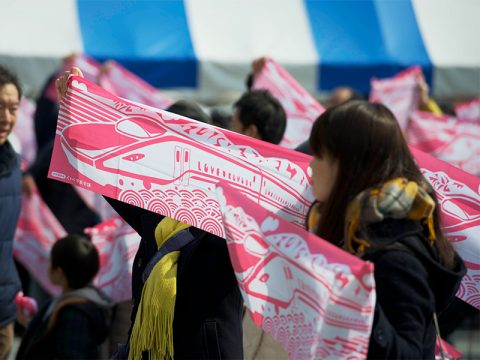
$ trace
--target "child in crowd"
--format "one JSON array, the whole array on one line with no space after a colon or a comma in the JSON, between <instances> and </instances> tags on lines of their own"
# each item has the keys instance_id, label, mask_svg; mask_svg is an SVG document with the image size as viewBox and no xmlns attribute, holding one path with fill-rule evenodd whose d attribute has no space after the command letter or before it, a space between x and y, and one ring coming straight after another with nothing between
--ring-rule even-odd
<instances>
[{"instance_id":1,"label":"child in crowd","mask_svg":"<svg viewBox=\"0 0 480 360\"><path fill-rule=\"evenodd\" d=\"M60 287L62 291L61 295L45 306L31 321L24 335L16 359L66 359L77 358L87 359L100 358L99 347L107 337L111 303L99 290L92 286L91 282L99 270L99 255L97 250L87 237L76 235L68 235L55 243L51 251L50 258L49 277L52 283ZM20 323L27 324L28 320L23 312L17 310L17 316Z\"/></svg>"}]
</instances>

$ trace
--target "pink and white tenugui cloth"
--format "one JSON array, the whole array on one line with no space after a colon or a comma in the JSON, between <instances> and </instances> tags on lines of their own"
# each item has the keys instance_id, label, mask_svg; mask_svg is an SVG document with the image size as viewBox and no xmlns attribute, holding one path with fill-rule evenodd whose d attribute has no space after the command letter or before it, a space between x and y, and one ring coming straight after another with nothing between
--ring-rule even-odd
<instances>
[{"instance_id":1,"label":"pink and white tenugui cloth","mask_svg":"<svg viewBox=\"0 0 480 360\"><path fill-rule=\"evenodd\" d=\"M277 340L293 359L362 359L366 357L373 318L375 300L373 264L360 259L273 214L247 198L227 184L220 183L217 190L226 232L226 238L231 260L244 300L255 323Z\"/></svg>"},{"instance_id":2,"label":"pink and white tenugui cloth","mask_svg":"<svg viewBox=\"0 0 480 360\"><path fill-rule=\"evenodd\" d=\"M479 98L466 102L461 103L456 105L455 108L455 112L458 118L465 120L469 120L476 121L480 122L480 96Z\"/></svg>"},{"instance_id":3,"label":"pink and white tenugui cloth","mask_svg":"<svg viewBox=\"0 0 480 360\"><path fill-rule=\"evenodd\" d=\"M39 195L36 189L31 197L23 197L22 202L22 208L15 236L14 247L14 256L30 272L46 291L53 295L59 294L60 288L53 286L48 277L49 256L51 248L56 241L68 234L61 225ZM100 255L100 267L99 272L94 280L94 284L105 292L114 302L120 302L131 299L131 272L134 258L140 242L139 235L119 217L115 216L109 220L85 230L90 236Z\"/></svg>"},{"instance_id":4,"label":"pink and white tenugui cloth","mask_svg":"<svg viewBox=\"0 0 480 360\"><path fill-rule=\"evenodd\" d=\"M20 148L21 157L27 164L31 164L35 159L37 152L37 147L34 129L34 119L33 119L36 107L36 104L24 97L22 97L18 112L17 121L13 130L13 133L20 143L21 149Z\"/></svg>"},{"instance_id":5,"label":"pink and white tenugui cloth","mask_svg":"<svg viewBox=\"0 0 480 360\"><path fill-rule=\"evenodd\" d=\"M382 79L373 78L371 81L371 90L369 100L373 102L383 103L393 112L399 123L401 128L405 130L408 124L408 118L411 112L418 108L419 100L419 92L418 83L422 76L421 68L416 66L408 69L390 78Z\"/></svg>"},{"instance_id":6,"label":"pink and white tenugui cloth","mask_svg":"<svg viewBox=\"0 0 480 360\"><path fill-rule=\"evenodd\" d=\"M115 61L110 61L103 65L99 78L98 84L105 89L113 94L126 99L162 109L166 108L173 104L173 100L161 92L156 89L145 81L123 67Z\"/></svg>"},{"instance_id":7,"label":"pink and white tenugui cloth","mask_svg":"<svg viewBox=\"0 0 480 360\"><path fill-rule=\"evenodd\" d=\"M46 89L45 96L52 101L56 102L58 101L58 97L56 92L55 83L56 78L61 75L72 67L77 67L81 69L85 78L91 81L96 82L100 73L101 64L92 58L84 54L75 54L67 58L66 58L55 76L51 80Z\"/></svg>"},{"instance_id":8,"label":"pink and white tenugui cloth","mask_svg":"<svg viewBox=\"0 0 480 360\"><path fill-rule=\"evenodd\" d=\"M306 214L313 199L308 172L310 157L299 153L163 111L115 97L88 80L78 77L72 77L67 95L62 99L57 128L54 151L49 172L51 178L78 185L113 198L169 216L220 236L225 236L221 215L215 192L215 184L221 180L227 181L234 187L260 204L290 221L303 226Z\"/></svg>"},{"instance_id":9,"label":"pink and white tenugui cloth","mask_svg":"<svg viewBox=\"0 0 480 360\"><path fill-rule=\"evenodd\" d=\"M14 256L35 278L46 291L53 295L60 294L60 288L53 286L48 277L49 255L51 247L56 240L68 234L44 202L36 189L30 197L24 196L22 199L22 205L19 219L17 225L14 244Z\"/></svg>"},{"instance_id":10,"label":"pink and white tenugui cloth","mask_svg":"<svg viewBox=\"0 0 480 360\"><path fill-rule=\"evenodd\" d=\"M409 144L420 150L460 168L465 171L477 176L480 176L480 122L464 121L448 115L435 115L431 113L415 111L411 115L409 125L407 131L407 137Z\"/></svg>"},{"instance_id":11,"label":"pink and white tenugui cloth","mask_svg":"<svg viewBox=\"0 0 480 360\"><path fill-rule=\"evenodd\" d=\"M444 231L456 250L464 261L467 268L467 273L463 279L457 296L480 310L480 179L420 151L413 148L411 149L422 172L436 192L440 207Z\"/></svg>"},{"instance_id":12,"label":"pink and white tenugui cloth","mask_svg":"<svg viewBox=\"0 0 480 360\"><path fill-rule=\"evenodd\" d=\"M268 59L260 73L254 78L253 89L265 89L270 91L281 103L287 115L287 125L284 137L279 145L289 148L295 148L302 143L308 140L312 126L317 117L326 110L288 73L288 72L272 59Z\"/></svg>"},{"instance_id":13,"label":"pink and white tenugui cloth","mask_svg":"<svg viewBox=\"0 0 480 360\"><path fill-rule=\"evenodd\" d=\"M109 220L101 223L94 227L85 229L85 233L89 234L100 255L100 267L99 272L95 278L94 285L101 289L113 300L118 303L131 299L131 292L132 270L134 258L140 243L140 236L124 221L118 215Z\"/></svg>"}]
</instances>

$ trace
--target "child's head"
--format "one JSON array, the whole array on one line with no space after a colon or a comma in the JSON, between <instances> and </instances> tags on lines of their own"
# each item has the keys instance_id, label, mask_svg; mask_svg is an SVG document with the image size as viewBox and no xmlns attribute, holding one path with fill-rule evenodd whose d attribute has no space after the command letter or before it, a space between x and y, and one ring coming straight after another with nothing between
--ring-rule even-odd
<instances>
[{"instance_id":1,"label":"child's head","mask_svg":"<svg viewBox=\"0 0 480 360\"><path fill-rule=\"evenodd\" d=\"M97 250L90 240L84 236L76 235L69 235L57 241L51 249L50 258L50 264L49 275L50 279L54 284L62 286L64 289L78 289L84 287L92 281L99 269L99 255Z\"/></svg>"}]
</instances>

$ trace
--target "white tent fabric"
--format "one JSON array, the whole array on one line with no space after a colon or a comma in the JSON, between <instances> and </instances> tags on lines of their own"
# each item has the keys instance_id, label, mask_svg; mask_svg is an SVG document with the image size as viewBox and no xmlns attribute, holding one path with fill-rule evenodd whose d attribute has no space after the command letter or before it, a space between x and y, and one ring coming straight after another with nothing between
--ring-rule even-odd
<instances>
[{"instance_id":1,"label":"white tent fabric","mask_svg":"<svg viewBox=\"0 0 480 360\"><path fill-rule=\"evenodd\" d=\"M478 21L480 12L480 2L476 0L462 0L458 1L446 0L414 0L413 3L418 23L431 60L434 65L434 72L433 76L435 86L434 91L437 96L480 96L480 41L478 37L480 33L480 22Z\"/></svg>"},{"instance_id":2,"label":"white tent fabric","mask_svg":"<svg viewBox=\"0 0 480 360\"><path fill-rule=\"evenodd\" d=\"M5 0L0 3L0 12L5 15L0 23L0 32L4 35L0 44L0 63L9 66L18 73L28 92L37 91L48 75L57 68L62 58L73 52L83 52L99 60L114 59L157 87L191 88L215 95L226 90L242 90L251 61L258 56L270 55L292 73L308 91L328 90L340 85L349 85L363 92L368 91L370 77L387 77L411 65L421 65L435 95L443 97L472 97L480 95L480 42L476 39L480 33L480 0L417 0L395 1L371 0L356 1L312 0L217 0L139 1L63 0Z\"/></svg>"}]
</instances>

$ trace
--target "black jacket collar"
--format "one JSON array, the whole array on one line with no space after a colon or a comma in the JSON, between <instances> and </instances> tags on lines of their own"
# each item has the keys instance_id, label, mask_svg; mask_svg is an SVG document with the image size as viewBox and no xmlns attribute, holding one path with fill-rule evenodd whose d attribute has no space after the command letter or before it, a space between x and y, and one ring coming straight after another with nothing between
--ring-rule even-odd
<instances>
[{"instance_id":1,"label":"black jacket collar","mask_svg":"<svg viewBox=\"0 0 480 360\"><path fill-rule=\"evenodd\" d=\"M378 223L368 226L367 231L368 240L373 244L367 251L363 257L366 260L374 261L375 257L386 251L401 251L409 253L417 258L429 273L429 282L436 298L436 308L438 313L444 309L458 289L461 281L466 272L466 268L460 257L455 252L455 265L453 269L446 268L440 261L436 248L430 246L425 229L419 221L415 221L404 219L388 219Z\"/></svg>"}]
</instances>

